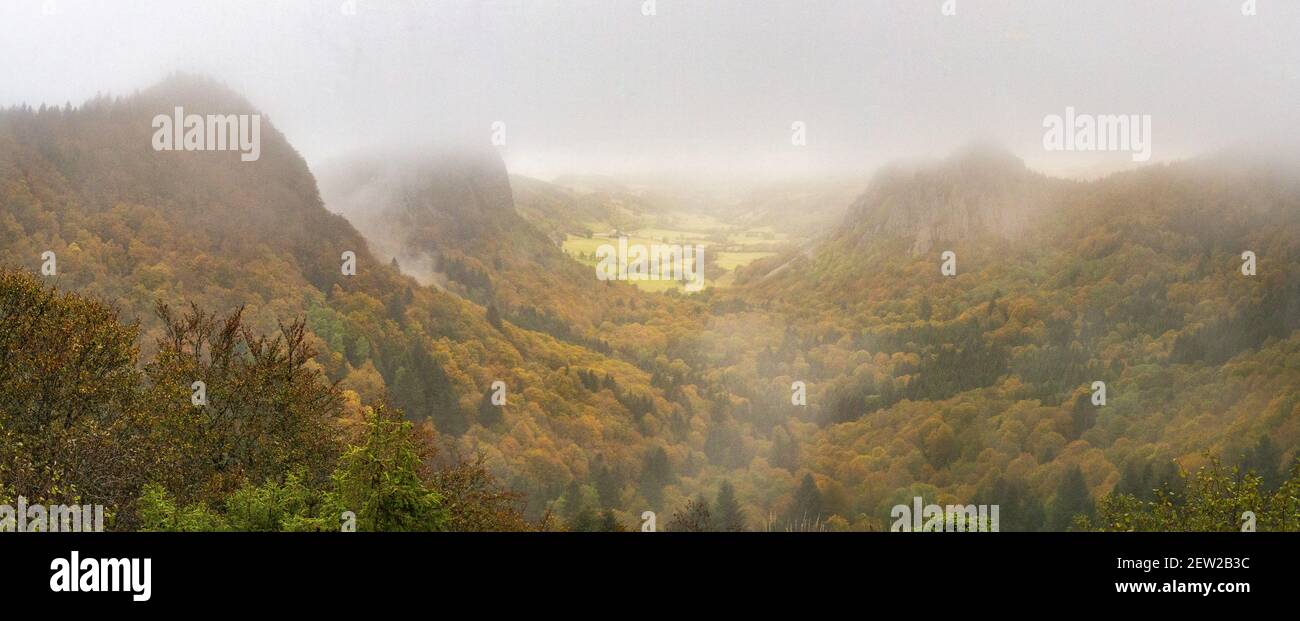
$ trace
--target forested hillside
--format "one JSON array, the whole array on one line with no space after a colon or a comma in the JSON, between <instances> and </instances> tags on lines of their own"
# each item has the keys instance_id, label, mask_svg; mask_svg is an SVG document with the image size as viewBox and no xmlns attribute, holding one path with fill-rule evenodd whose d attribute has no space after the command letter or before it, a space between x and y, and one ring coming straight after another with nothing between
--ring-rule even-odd
<instances>
[{"instance_id":1,"label":"forested hillside","mask_svg":"<svg viewBox=\"0 0 1300 621\"><path fill-rule=\"evenodd\" d=\"M304 320L303 349L316 352L309 364L355 409L385 401L436 436L442 454L483 460L510 488L524 495L530 516L538 517L573 483L607 471L615 504L642 507L635 484L642 462L664 451L654 438L682 413L643 369L492 317L487 309L461 297L421 285L369 251L366 242L345 219L325 211L306 165L271 124L264 123L260 161L250 163L229 152L158 152L150 149L150 119L181 104L189 112L256 112L248 103L209 80L180 76L131 97L95 99L78 108L9 109L0 114L1 245L11 268L37 273L47 250L57 256L57 275L43 277L43 284L98 299L118 308L122 324L139 323L138 345L147 361L166 352L157 346L169 333L154 311L157 302L223 316L238 312L253 334L273 334L280 324ZM83 495L87 503L100 500L79 482L13 490L30 498ZM287 470L252 471L239 463L224 488L284 481ZM489 401L494 381L505 383L505 405ZM356 275L343 274L344 252L356 253ZM213 388L212 402L239 397ZM59 431L42 426L32 431L60 438ZM188 389L173 395L188 405ZM25 452L9 445L11 460ZM6 430L22 427L5 419Z\"/></svg>"},{"instance_id":2,"label":"forested hillside","mask_svg":"<svg viewBox=\"0 0 1300 621\"><path fill-rule=\"evenodd\" d=\"M340 162L321 173L322 193L329 208L347 217L398 262L402 270L488 308L510 323L608 354L616 352L649 368L663 350L668 331L688 327L679 317L699 315L698 304L641 294L627 283L595 280L590 269L566 257L559 245L516 211L511 181L498 154L460 151L395 160L391 158ZM584 205L565 209L553 206L549 223L558 227L574 227L573 217L598 207ZM553 205L569 194L535 200L531 204ZM540 186L526 183L535 192L545 191ZM657 337L647 345L646 331ZM614 210L613 202L599 205Z\"/></svg>"},{"instance_id":3,"label":"forested hillside","mask_svg":"<svg viewBox=\"0 0 1300 621\"><path fill-rule=\"evenodd\" d=\"M356 511L361 529L631 530L650 509L668 530L887 530L891 506L911 502L1000 504L1003 530L1086 528L1225 528L1226 514L1158 512L1162 502L1191 507L1222 479L1245 485L1231 507L1263 503L1286 514L1300 439L1300 176L1288 165L1211 158L1150 167L1088 183L1048 178L994 147L972 147L944 161L886 168L850 205L826 206L847 182L791 193L818 221L844 213L811 240L736 270L734 285L691 295L650 293L623 282L602 281L558 245L585 223L654 212L677 193L630 195L608 180L578 178L552 184L510 176L495 152L348 159L314 174L269 120L263 118L260 160L243 163L237 153L154 151L150 120L182 104L187 112L257 113L250 103L210 80L180 76L129 97L100 97L79 106L0 111L0 327L0 496L110 505L115 529L336 529L339 513ZM772 227L792 225L767 201L743 216ZM206 405L192 404L194 381L206 383ZM1285 517L1262 521L1263 528L1295 528ZM1254 255L1254 275L1243 274L1244 252ZM58 259L55 274L43 274L49 251Z\"/></svg>"},{"instance_id":4,"label":"forested hillside","mask_svg":"<svg viewBox=\"0 0 1300 621\"><path fill-rule=\"evenodd\" d=\"M1300 190L1293 170L1264 165L1241 166L1214 159L1148 168L1087 184L1056 182L1033 175L1008 157L976 150L910 175L884 172L815 255L754 267L755 284L732 300L792 318L788 335L770 341L753 363L779 381L806 379L814 396L799 437L807 464L845 503L835 509L842 515L884 516L888 507L915 494L946 500L979 499L1017 508L1003 526L1063 528L1095 498L1117 491L1147 497L1163 483L1179 484L1178 468L1195 471L1212 455L1256 471L1274 486L1295 459L1300 440L1300 233ZM1258 256L1257 275L1243 276L1243 251ZM942 275L943 251L955 252L955 276ZM1106 405L1093 405L1094 382L1105 382Z\"/></svg>"}]
</instances>

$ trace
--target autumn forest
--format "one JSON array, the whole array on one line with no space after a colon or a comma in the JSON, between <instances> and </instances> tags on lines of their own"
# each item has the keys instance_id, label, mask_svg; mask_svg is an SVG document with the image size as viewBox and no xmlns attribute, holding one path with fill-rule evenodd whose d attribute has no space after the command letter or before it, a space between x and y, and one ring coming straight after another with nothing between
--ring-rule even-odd
<instances>
[{"instance_id":1,"label":"autumn forest","mask_svg":"<svg viewBox=\"0 0 1300 621\"><path fill-rule=\"evenodd\" d=\"M178 74L130 96L101 96L77 105L6 108L0 119L0 503L103 504L108 530L337 531L346 515L358 530L475 531L641 531L811 531L890 531L899 505L998 505L1001 530L1240 530L1247 511L1259 530L1300 530L1300 173L1293 160L1223 152L1078 181L1040 174L1004 148L978 142L939 159L887 165L868 178L721 188L666 181L657 185L596 176L543 180L512 173L492 147L351 156L312 169L270 119L261 119L259 159L244 162L236 152L151 149L152 119L179 106L194 114L258 114L255 104L210 78ZM597 279L598 252L619 241L701 247L704 290L690 292L683 281Z\"/></svg>"}]
</instances>

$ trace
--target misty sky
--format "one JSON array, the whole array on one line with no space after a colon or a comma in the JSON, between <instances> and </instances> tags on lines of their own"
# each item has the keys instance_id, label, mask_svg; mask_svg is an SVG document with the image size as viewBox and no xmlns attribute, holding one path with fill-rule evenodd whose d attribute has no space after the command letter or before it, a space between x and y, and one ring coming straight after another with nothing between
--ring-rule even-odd
<instances>
[{"instance_id":1,"label":"misty sky","mask_svg":"<svg viewBox=\"0 0 1300 621\"><path fill-rule=\"evenodd\" d=\"M439 145L455 134L489 140L492 121L506 122L506 160L512 171L546 177L566 173L664 172L797 174L863 171L892 159L940 156L973 139L996 140L1044 171L1067 172L1132 165L1125 153L1061 154L1042 150L1043 118L1072 106L1082 112L1152 115L1153 162L1265 137L1294 140L1300 132L1300 1L1257 0L1257 16L1242 16L1242 0L1101 1L1093 0L1007 2L956 0L957 16L941 15L942 0L657 0L655 16L642 15L643 0L357 1L356 15L344 15L342 0L249 2L0 0L0 105L81 102L97 93L131 94L178 70L208 74L244 93L314 165L362 147ZM791 124L807 123L807 147L791 146Z\"/></svg>"}]
</instances>

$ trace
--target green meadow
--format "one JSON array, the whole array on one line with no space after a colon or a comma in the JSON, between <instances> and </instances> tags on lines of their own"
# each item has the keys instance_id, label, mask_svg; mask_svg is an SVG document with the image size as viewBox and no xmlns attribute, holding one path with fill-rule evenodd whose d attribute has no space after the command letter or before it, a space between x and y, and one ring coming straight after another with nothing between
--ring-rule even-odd
<instances>
[{"instance_id":1,"label":"green meadow","mask_svg":"<svg viewBox=\"0 0 1300 621\"><path fill-rule=\"evenodd\" d=\"M707 286L725 287L734 280L734 271L757 260L776 254L772 247L788 241L788 236L774 232L770 227L745 228L726 224L715 217L697 214L671 214L657 223L621 232L631 244L698 244L705 248ZM592 222L585 225L592 231L602 231L589 237L569 234L562 245L563 251L571 257L587 265L596 266L596 250L603 244L618 244L613 225L603 222ZM682 288L681 283L661 280L635 280L630 282L642 290L653 292L662 292Z\"/></svg>"}]
</instances>

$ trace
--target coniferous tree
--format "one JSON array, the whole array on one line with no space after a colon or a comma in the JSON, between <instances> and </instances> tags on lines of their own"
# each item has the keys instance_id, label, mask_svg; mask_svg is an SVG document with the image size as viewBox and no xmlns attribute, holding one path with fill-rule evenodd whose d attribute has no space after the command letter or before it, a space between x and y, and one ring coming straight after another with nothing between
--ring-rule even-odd
<instances>
[{"instance_id":1,"label":"coniferous tree","mask_svg":"<svg viewBox=\"0 0 1300 621\"><path fill-rule=\"evenodd\" d=\"M1092 403L1090 395L1085 393L1077 396L1071 410L1071 424L1072 438L1077 439L1086 431L1096 424L1098 412L1098 407Z\"/></svg>"},{"instance_id":2,"label":"coniferous tree","mask_svg":"<svg viewBox=\"0 0 1300 621\"><path fill-rule=\"evenodd\" d=\"M481 399L478 408L478 412L477 423L484 427L490 428L500 423L503 419L502 406L493 403L492 398L493 393L490 389Z\"/></svg>"},{"instance_id":3,"label":"coniferous tree","mask_svg":"<svg viewBox=\"0 0 1300 621\"><path fill-rule=\"evenodd\" d=\"M726 532L740 532L746 530L743 510L736 498L734 486L727 480L720 485L716 500L715 509L713 513L716 526L718 530Z\"/></svg>"},{"instance_id":4,"label":"coniferous tree","mask_svg":"<svg viewBox=\"0 0 1300 621\"><path fill-rule=\"evenodd\" d=\"M999 505L999 530L1009 532L1033 532L1042 530L1046 521L1046 511L1042 500L1024 480L998 476L994 483L977 495L977 504Z\"/></svg>"},{"instance_id":5,"label":"coniferous tree","mask_svg":"<svg viewBox=\"0 0 1300 621\"><path fill-rule=\"evenodd\" d=\"M824 509L822 496L811 473L807 473L803 478L785 514L784 525L786 529L799 531L819 529L824 519Z\"/></svg>"},{"instance_id":6,"label":"coniferous tree","mask_svg":"<svg viewBox=\"0 0 1300 621\"><path fill-rule=\"evenodd\" d=\"M771 461L774 466L792 471L798 467L798 446L785 427L777 427L773 432L773 441Z\"/></svg>"},{"instance_id":7,"label":"coniferous tree","mask_svg":"<svg viewBox=\"0 0 1300 621\"><path fill-rule=\"evenodd\" d=\"M671 482L673 477L670 462L666 450L660 445L649 452L646 457L642 472L641 482L642 486L642 492L648 500L657 505L662 501L662 488Z\"/></svg>"},{"instance_id":8,"label":"coniferous tree","mask_svg":"<svg viewBox=\"0 0 1300 621\"><path fill-rule=\"evenodd\" d=\"M342 457L334 479L339 506L356 514L358 531L427 531L440 530L446 521L441 496L425 485L420 475L423 465L414 442L411 423L380 404L367 415L365 436L362 444L349 448Z\"/></svg>"},{"instance_id":9,"label":"coniferous tree","mask_svg":"<svg viewBox=\"0 0 1300 621\"><path fill-rule=\"evenodd\" d=\"M601 514L601 521L599 529L602 532L626 532L627 528L619 521L615 512L611 509L605 509Z\"/></svg>"},{"instance_id":10,"label":"coniferous tree","mask_svg":"<svg viewBox=\"0 0 1300 621\"><path fill-rule=\"evenodd\" d=\"M495 304L489 304L487 308L487 313L486 318L489 324L498 330L502 330L503 327L501 318L498 310Z\"/></svg>"},{"instance_id":11,"label":"coniferous tree","mask_svg":"<svg viewBox=\"0 0 1300 621\"><path fill-rule=\"evenodd\" d=\"M617 472L606 463L603 458L600 458L595 469L594 479L601 506L605 508L614 508L620 504L623 483Z\"/></svg>"},{"instance_id":12,"label":"coniferous tree","mask_svg":"<svg viewBox=\"0 0 1300 621\"><path fill-rule=\"evenodd\" d=\"M414 420L431 419L439 433L458 437L467 430L469 421L458 405L453 385L442 366L423 346L414 346L411 352L411 365L399 371L393 387L393 397L397 406Z\"/></svg>"},{"instance_id":13,"label":"coniferous tree","mask_svg":"<svg viewBox=\"0 0 1300 621\"><path fill-rule=\"evenodd\" d=\"M1053 531L1069 531L1077 515L1090 519L1095 518L1095 505L1091 496L1084 476L1080 468L1076 465L1068 469L1059 486L1056 494L1052 502L1049 514L1048 526Z\"/></svg>"}]
</instances>

